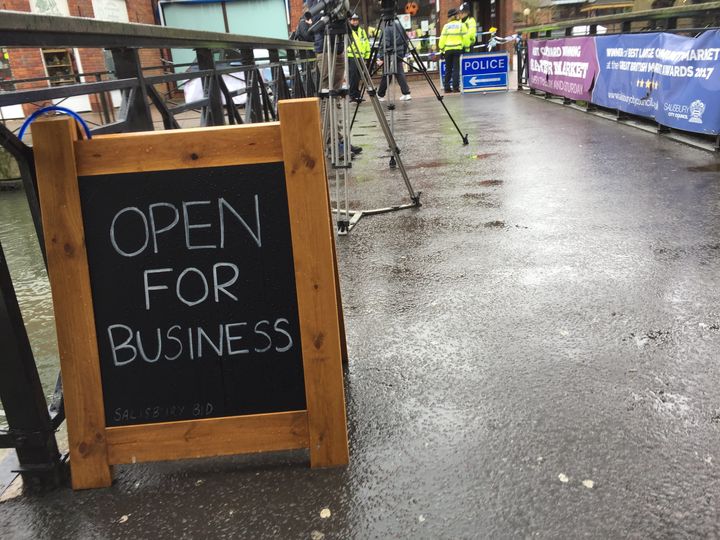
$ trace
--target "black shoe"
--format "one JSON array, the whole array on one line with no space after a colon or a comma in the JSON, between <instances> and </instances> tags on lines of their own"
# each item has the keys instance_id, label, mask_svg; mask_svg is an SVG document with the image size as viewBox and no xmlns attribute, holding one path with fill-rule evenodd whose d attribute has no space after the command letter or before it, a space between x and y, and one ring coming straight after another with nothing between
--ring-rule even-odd
<instances>
[{"instance_id":1,"label":"black shoe","mask_svg":"<svg viewBox=\"0 0 720 540\"><path fill-rule=\"evenodd\" d=\"M453 89L445 87L447 88L444 88L444 92L447 93L451 93Z\"/></svg>"},{"instance_id":2,"label":"black shoe","mask_svg":"<svg viewBox=\"0 0 720 540\"><path fill-rule=\"evenodd\" d=\"M352 157L358 154L362 153L363 149L361 148L363 147L355 146L351 144L350 147L350 151L351 157ZM344 143L340 142L338 149L339 154L342 154L344 150Z\"/></svg>"}]
</instances>

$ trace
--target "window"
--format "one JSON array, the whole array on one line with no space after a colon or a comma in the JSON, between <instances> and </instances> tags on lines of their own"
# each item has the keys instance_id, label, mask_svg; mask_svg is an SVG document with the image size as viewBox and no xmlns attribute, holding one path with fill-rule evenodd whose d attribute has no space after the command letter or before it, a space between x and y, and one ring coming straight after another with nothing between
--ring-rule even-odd
<instances>
[{"instance_id":1,"label":"window","mask_svg":"<svg viewBox=\"0 0 720 540\"><path fill-rule=\"evenodd\" d=\"M42 51L48 77L50 78L50 86L58 86L76 83L75 70L70 50L66 49L43 49Z\"/></svg>"},{"instance_id":2,"label":"window","mask_svg":"<svg viewBox=\"0 0 720 540\"><path fill-rule=\"evenodd\" d=\"M12 82L12 75L9 60L9 53L7 49L0 48L0 91L14 91L14 86Z\"/></svg>"}]
</instances>

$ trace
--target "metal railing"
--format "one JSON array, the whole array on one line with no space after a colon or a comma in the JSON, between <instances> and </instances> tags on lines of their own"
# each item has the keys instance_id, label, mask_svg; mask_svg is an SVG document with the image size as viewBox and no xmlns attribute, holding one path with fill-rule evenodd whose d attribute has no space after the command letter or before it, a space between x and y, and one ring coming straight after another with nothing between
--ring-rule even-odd
<instances>
[{"instance_id":1,"label":"metal railing","mask_svg":"<svg viewBox=\"0 0 720 540\"><path fill-rule=\"evenodd\" d=\"M62 100L75 96L96 95L97 113L91 132L97 134L154 130L153 110L161 119L164 129L180 128L179 115L191 110L199 111L198 123L202 126L263 122L277 120L277 101L284 99L315 95L312 43L78 18L0 11L0 45L6 48L92 48L109 50L115 67L110 71L72 74L73 84L49 87L52 78L13 80L8 91L0 91L0 107ZM50 408L46 402L4 255L0 246L0 393L9 429L0 432L0 448L16 448L19 464L16 468L25 479L46 484L58 484L62 468L54 433L64 418L61 380ZM41 248L44 252L43 232L37 195L32 148L19 139L16 130L0 121L0 145L17 160L25 193ZM140 49L194 49L197 62L179 65L168 62L160 66L142 66ZM191 102L174 99L178 86L199 79L202 86L202 98ZM121 91L122 103L117 111L112 107L109 94L114 91ZM243 82L236 90L229 89L224 77L233 77ZM39 83L47 87L22 89L26 85ZM259 48L268 53L265 57L255 56ZM244 95L244 103L238 105L235 98ZM4 482L0 477L0 492Z\"/></svg>"},{"instance_id":2,"label":"metal railing","mask_svg":"<svg viewBox=\"0 0 720 540\"><path fill-rule=\"evenodd\" d=\"M584 19L567 20L523 28L521 37L516 46L517 62L518 91L528 89L531 94L543 93L546 99L558 98L566 105L579 106L576 102L565 97L557 96L542 90L536 90L529 87L528 39L544 39L601 34L605 35L638 33L663 32L695 36L703 32L720 28L720 2L710 2L701 4L697 4L600 16ZM720 150L720 135L714 137L705 135L684 133L679 136L666 126L656 124L654 129L658 133L705 149ZM609 116L619 121L630 121L647 124L652 121L617 110L608 110L583 101L582 106L587 112L595 112L602 116Z\"/></svg>"}]
</instances>

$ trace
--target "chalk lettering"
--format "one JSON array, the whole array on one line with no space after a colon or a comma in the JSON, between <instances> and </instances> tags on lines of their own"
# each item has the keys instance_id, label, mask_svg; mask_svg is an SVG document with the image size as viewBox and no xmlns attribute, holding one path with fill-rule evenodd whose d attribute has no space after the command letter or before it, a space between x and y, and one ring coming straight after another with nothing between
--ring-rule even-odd
<instances>
[{"instance_id":1,"label":"chalk lettering","mask_svg":"<svg viewBox=\"0 0 720 540\"><path fill-rule=\"evenodd\" d=\"M145 304L146 310L150 310L150 303L149 292L152 290L165 290L169 288L164 285L149 286L149 274L168 272L172 272L172 268L161 268L159 269L155 269L145 270L143 273L144 293L145 297Z\"/></svg>"},{"instance_id":2,"label":"chalk lettering","mask_svg":"<svg viewBox=\"0 0 720 540\"><path fill-rule=\"evenodd\" d=\"M177 296L182 302L191 307L204 301L209 296L209 289L207 281L203 273L195 267L189 267L182 272L177 279L176 288L176 292ZM191 271L200 277L204 291L198 299L194 300L190 300L184 297L181 291L183 279Z\"/></svg>"},{"instance_id":3,"label":"chalk lettering","mask_svg":"<svg viewBox=\"0 0 720 540\"><path fill-rule=\"evenodd\" d=\"M183 202L182 205L184 221L184 226L186 247L188 250L199 249L213 249L218 246L212 245L192 245L190 239L190 229L198 229L211 228L213 224L207 223L195 224L191 224L189 214L188 208L192 206L206 205L210 205L211 201L191 201L189 202Z\"/></svg>"},{"instance_id":4,"label":"chalk lettering","mask_svg":"<svg viewBox=\"0 0 720 540\"><path fill-rule=\"evenodd\" d=\"M272 340L270 336L265 332L259 329L260 324L265 324L270 325L269 321L265 320L262 320L255 324L254 330L256 334L264 336L267 341L267 345L263 348L254 348L255 352L263 353L269 350L272 346Z\"/></svg>"},{"instance_id":5,"label":"chalk lettering","mask_svg":"<svg viewBox=\"0 0 720 540\"><path fill-rule=\"evenodd\" d=\"M140 331L136 332L137 349L143 359L147 362L153 363L158 361L161 355L162 351L162 341L160 329L158 327L157 332L157 353L154 358L151 358L146 355L144 345L143 347Z\"/></svg>"},{"instance_id":6,"label":"chalk lettering","mask_svg":"<svg viewBox=\"0 0 720 540\"><path fill-rule=\"evenodd\" d=\"M179 212L173 204L165 202L160 202L149 205L150 227L151 233L153 240L153 249L154 253L158 254L158 244L157 240L158 234L166 232L173 228L179 222ZM173 214L173 218L169 224L157 230L156 223L155 208L171 208Z\"/></svg>"},{"instance_id":7,"label":"chalk lettering","mask_svg":"<svg viewBox=\"0 0 720 540\"><path fill-rule=\"evenodd\" d=\"M165 355L165 359L170 360L174 360L178 358L182 354L183 350L182 341L178 338L171 335L174 329L181 329L180 325L174 325L169 328L166 335L168 339L172 340L176 342L178 346L178 352L173 356Z\"/></svg>"},{"instance_id":8,"label":"chalk lettering","mask_svg":"<svg viewBox=\"0 0 720 540\"><path fill-rule=\"evenodd\" d=\"M287 338L288 342L286 346L282 347L275 347L276 352L286 352L292 347L293 343L292 336L286 331L279 327L279 323L283 322L289 325L289 320L282 318L280 318L275 321L274 327L275 331L284 334Z\"/></svg>"},{"instance_id":9,"label":"chalk lettering","mask_svg":"<svg viewBox=\"0 0 720 540\"><path fill-rule=\"evenodd\" d=\"M147 336L140 331L123 324L115 324L108 327L109 345L113 352L114 366L121 367L128 364L139 358L151 364L158 362L161 358L172 362L182 358L192 360L208 357L219 357L247 354L252 351L259 354L265 354L271 351L282 353L289 351L294 345L294 340L290 331L290 324L287 318L278 318L274 320L261 320L253 323L245 321L240 322L222 323L210 328L200 326L184 328L176 324L166 329L158 328L149 331L153 336ZM148 351L148 346L152 341L152 345Z\"/></svg>"},{"instance_id":10,"label":"chalk lettering","mask_svg":"<svg viewBox=\"0 0 720 540\"><path fill-rule=\"evenodd\" d=\"M111 243L116 252L121 255L127 257L133 257L144 251L147 246L149 241L148 224L147 220L143 212L136 207L126 207L118 212L113 218L110 229L110 235ZM125 251L118 246L115 230L118 218L127 212L134 212L138 214L142 220L145 233L144 241L142 246L134 251Z\"/></svg>"},{"instance_id":11,"label":"chalk lettering","mask_svg":"<svg viewBox=\"0 0 720 540\"><path fill-rule=\"evenodd\" d=\"M245 348L239 349L233 349L233 341L241 341L243 338L243 336L239 336L231 335L231 330L236 327L240 327L241 328L247 326L247 322L242 322L240 323L234 323L226 324L226 330L227 352L230 355L245 354L249 353L249 349Z\"/></svg>"},{"instance_id":12,"label":"chalk lettering","mask_svg":"<svg viewBox=\"0 0 720 540\"><path fill-rule=\"evenodd\" d=\"M203 328L198 328L198 340L197 347L198 353L198 358L201 358L203 353L202 354L203 338L215 352L217 356L223 356L223 326L221 323L218 328L218 333L219 333L217 345L213 342Z\"/></svg>"},{"instance_id":13,"label":"chalk lettering","mask_svg":"<svg viewBox=\"0 0 720 540\"><path fill-rule=\"evenodd\" d=\"M114 366L124 366L134 361L137 355L137 350L131 343L133 336L133 332L131 328L122 324L115 324L108 327L107 331L108 333L113 359ZM117 329L124 329L128 334L128 336L124 342L119 345L116 345L113 331ZM127 349L132 351L132 356L124 360L119 360L117 352L123 349Z\"/></svg>"},{"instance_id":14,"label":"chalk lettering","mask_svg":"<svg viewBox=\"0 0 720 540\"><path fill-rule=\"evenodd\" d=\"M213 265L213 284L215 303L219 302L219 293L221 292L236 301L238 301L238 297L227 291L226 288L234 284L237 280L239 276L239 270L236 264L221 262ZM233 271L233 277L226 281L219 283L218 275L221 268L231 268Z\"/></svg>"},{"instance_id":15,"label":"chalk lettering","mask_svg":"<svg viewBox=\"0 0 720 540\"><path fill-rule=\"evenodd\" d=\"M257 193L254 197L255 207L255 213L256 229L254 232L242 216L223 198L219 198L218 202L220 229L220 247L225 248L225 209L229 210L240 222L250 234L256 243L258 247L262 247L260 222L259 209L259 199Z\"/></svg>"}]
</instances>

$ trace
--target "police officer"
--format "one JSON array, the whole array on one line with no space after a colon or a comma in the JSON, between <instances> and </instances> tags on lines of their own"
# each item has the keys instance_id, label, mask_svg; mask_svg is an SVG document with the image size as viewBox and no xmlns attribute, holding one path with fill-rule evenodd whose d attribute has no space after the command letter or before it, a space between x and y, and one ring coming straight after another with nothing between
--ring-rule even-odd
<instances>
[{"instance_id":1,"label":"police officer","mask_svg":"<svg viewBox=\"0 0 720 540\"><path fill-rule=\"evenodd\" d=\"M359 52L359 57L364 63L370 58L371 46L366 32L360 25L360 16L354 13L350 18L350 24L352 32L350 43L348 47L347 56L349 60L349 95L351 100L359 102L361 99L359 87L360 77L360 73L357 65L354 59L358 53L353 45L353 40Z\"/></svg>"},{"instance_id":2,"label":"police officer","mask_svg":"<svg viewBox=\"0 0 720 540\"><path fill-rule=\"evenodd\" d=\"M471 7L469 3L465 1L458 10L459 14L459 18L467 27L467 32L468 44L466 45L465 52L470 52L470 48L476 43L477 33L477 24L476 20L471 13Z\"/></svg>"},{"instance_id":3,"label":"police officer","mask_svg":"<svg viewBox=\"0 0 720 540\"><path fill-rule=\"evenodd\" d=\"M468 35L467 26L457 18L458 13L457 9L452 8L448 10L448 21L444 26L442 30L439 42L439 48L445 59L445 64L444 89L446 93L460 91L459 77L460 79L460 57L463 51L468 45Z\"/></svg>"}]
</instances>

